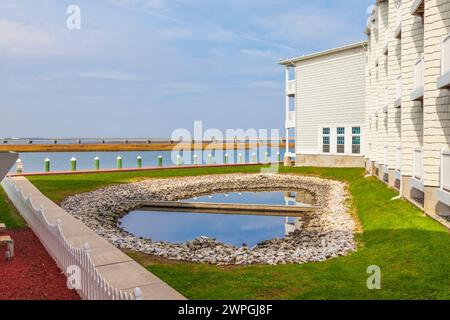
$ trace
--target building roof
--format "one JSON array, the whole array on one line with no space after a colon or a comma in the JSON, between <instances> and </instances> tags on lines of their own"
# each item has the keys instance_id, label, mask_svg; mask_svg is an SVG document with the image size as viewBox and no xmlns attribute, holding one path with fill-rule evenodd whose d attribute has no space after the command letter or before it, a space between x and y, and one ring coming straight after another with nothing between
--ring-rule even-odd
<instances>
[{"instance_id":1,"label":"building roof","mask_svg":"<svg viewBox=\"0 0 450 320\"><path fill-rule=\"evenodd\" d=\"M278 63L281 65L291 65L297 62L303 61L314 58L331 54L339 52L356 48L361 47L366 47L368 43L368 41L364 41L356 43L355 43L322 51L316 53L295 57L290 59L280 60Z\"/></svg>"}]
</instances>

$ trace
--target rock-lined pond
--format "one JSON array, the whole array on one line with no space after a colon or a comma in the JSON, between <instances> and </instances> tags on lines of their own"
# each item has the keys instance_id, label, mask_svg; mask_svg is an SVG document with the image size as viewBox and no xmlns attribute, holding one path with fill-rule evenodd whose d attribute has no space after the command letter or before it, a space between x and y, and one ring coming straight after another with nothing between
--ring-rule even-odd
<instances>
[{"instance_id":1,"label":"rock-lined pond","mask_svg":"<svg viewBox=\"0 0 450 320\"><path fill-rule=\"evenodd\" d=\"M161 241L176 243L182 243L203 236L216 239L220 242L236 246L246 245L251 247L265 240L283 237L294 230L298 224L299 218L265 215L246 215L244 211L240 215L231 214L165 211L156 210L152 211L135 210L131 212L119 220L120 226L126 231L136 236ZM206 195L185 200L191 202L246 204L291 206L300 205L304 202L311 204L312 196L305 193L278 191L270 192L236 192Z\"/></svg>"},{"instance_id":2,"label":"rock-lined pond","mask_svg":"<svg viewBox=\"0 0 450 320\"><path fill-rule=\"evenodd\" d=\"M139 182L108 187L67 198L62 202L62 207L75 217L81 220L93 230L119 248L135 250L140 252L174 260L223 265L263 264L303 263L323 260L345 255L356 250L354 235L355 223L348 211L346 202L347 194L345 183L313 177L278 174L230 174L164 179L151 179ZM230 245L213 238L201 237L182 243L175 243L153 239L140 238L125 230L119 224L119 220L138 208L147 201L181 201L206 195L232 193L245 191L250 192L272 192L281 190L310 193L313 197L314 210L299 217L302 226L285 236L265 240L252 247L246 246Z\"/></svg>"}]
</instances>

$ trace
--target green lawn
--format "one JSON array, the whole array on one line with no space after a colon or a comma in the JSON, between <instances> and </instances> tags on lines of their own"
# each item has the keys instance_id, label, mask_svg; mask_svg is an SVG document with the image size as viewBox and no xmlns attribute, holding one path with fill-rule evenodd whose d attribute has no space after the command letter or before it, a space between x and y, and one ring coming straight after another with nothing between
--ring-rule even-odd
<instances>
[{"instance_id":1,"label":"green lawn","mask_svg":"<svg viewBox=\"0 0 450 320\"><path fill-rule=\"evenodd\" d=\"M16 229L21 228L26 226L24 219L20 215L13 205L8 200L6 194L0 185L0 222L5 223L8 229Z\"/></svg>"},{"instance_id":2,"label":"green lawn","mask_svg":"<svg viewBox=\"0 0 450 320\"><path fill-rule=\"evenodd\" d=\"M282 173L309 174L348 182L353 199L352 206L364 231L357 236L359 244L358 251L351 255L319 263L312 263L301 265L226 267L221 267L183 263L170 263L135 253L129 253L154 273L190 299L450 299L450 234L445 228L405 201L389 201L396 193L374 178L364 179L362 169L281 168ZM54 201L61 201L65 196L98 188L108 185L128 182L149 177L159 178L163 177L240 172L259 172L259 167L250 166L244 167L166 170L145 172L35 177L29 178L35 185ZM373 265L380 266L382 274L382 290L368 290L366 286L367 274L367 267Z\"/></svg>"}]
</instances>

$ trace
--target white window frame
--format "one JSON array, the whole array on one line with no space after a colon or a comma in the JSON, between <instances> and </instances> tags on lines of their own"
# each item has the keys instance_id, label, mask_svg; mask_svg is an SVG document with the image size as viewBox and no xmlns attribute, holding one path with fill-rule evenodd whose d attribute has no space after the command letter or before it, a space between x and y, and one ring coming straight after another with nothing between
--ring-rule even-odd
<instances>
[{"instance_id":1,"label":"white window frame","mask_svg":"<svg viewBox=\"0 0 450 320\"><path fill-rule=\"evenodd\" d=\"M318 129L318 143L317 150L315 154L325 155L352 156L362 156L365 154L364 141L364 128L365 128L363 124L341 125L321 125ZM345 145L344 149L344 153L337 153L337 136L344 136L344 141ZM353 150L353 137L358 136L360 137L360 153L356 154L352 152ZM323 152L323 140L324 136L328 136L330 139L330 152L328 153ZM345 134L337 134L337 128L345 128ZM324 128L330 128L330 135L324 135L323 133ZM353 128L360 128L360 134L353 134Z\"/></svg>"},{"instance_id":2,"label":"white window frame","mask_svg":"<svg viewBox=\"0 0 450 320\"><path fill-rule=\"evenodd\" d=\"M321 139L320 150L322 154L331 154L332 142L331 136L332 128L328 127L325 127L321 128ZM327 152L324 151L324 147L325 145L323 142L325 137L328 137L329 141L328 145L329 151ZM329 133L327 134L324 133L325 128L329 130Z\"/></svg>"}]
</instances>

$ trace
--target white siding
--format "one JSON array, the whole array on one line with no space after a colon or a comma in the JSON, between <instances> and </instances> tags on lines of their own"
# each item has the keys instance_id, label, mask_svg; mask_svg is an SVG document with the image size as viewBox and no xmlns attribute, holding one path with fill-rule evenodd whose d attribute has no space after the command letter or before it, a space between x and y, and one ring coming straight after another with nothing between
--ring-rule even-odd
<instances>
[{"instance_id":1,"label":"white siding","mask_svg":"<svg viewBox=\"0 0 450 320\"><path fill-rule=\"evenodd\" d=\"M364 136L365 129L364 125L365 121L365 64L366 60L365 49L362 47L357 49L347 50L321 57L300 62L296 65L296 154L316 154L321 153L320 128L324 127L355 126L361 126ZM332 137L331 145L337 143ZM362 140L362 145L366 144ZM364 151L362 147L362 155Z\"/></svg>"}]
</instances>

